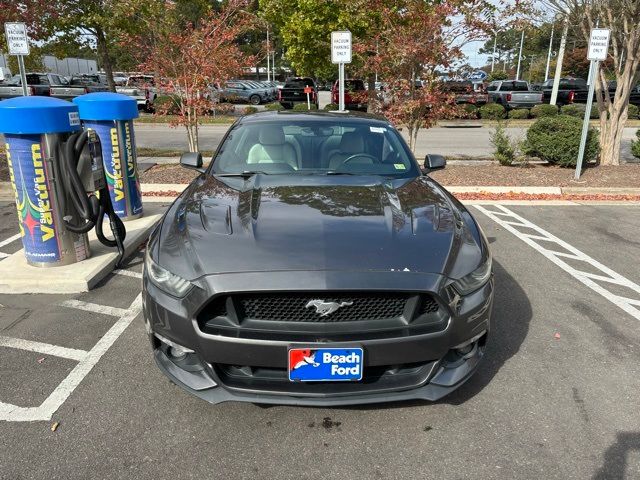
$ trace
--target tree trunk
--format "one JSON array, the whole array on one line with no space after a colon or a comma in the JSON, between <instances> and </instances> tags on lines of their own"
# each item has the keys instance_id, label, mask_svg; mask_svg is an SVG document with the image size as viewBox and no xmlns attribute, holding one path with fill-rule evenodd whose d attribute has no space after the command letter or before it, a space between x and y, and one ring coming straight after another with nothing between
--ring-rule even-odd
<instances>
[{"instance_id":1,"label":"tree trunk","mask_svg":"<svg viewBox=\"0 0 640 480\"><path fill-rule=\"evenodd\" d=\"M108 87L110 91L115 92L115 83L113 77L113 70L110 55L109 55L107 43L104 31L98 26L95 30L97 45L97 49L98 55L105 71Z\"/></svg>"},{"instance_id":2,"label":"tree trunk","mask_svg":"<svg viewBox=\"0 0 640 480\"><path fill-rule=\"evenodd\" d=\"M375 87L375 74L369 74L367 78L368 90L367 95L368 93L368 101L367 110L369 113L377 111L376 110L377 97L378 93Z\"/></svg>"},{"instance_id":3,"label":"tree trunk","mask_svg":"<svg viewBox=\"0 0 640 480\"><path fill-rule=\"evenodd\" d=\"M620 154L623 131L627 117L627 108L622 112L613 112L612 118L606 120L606 115L604 120L601 119L600 126L600 163L603 165L620 165Z\"/></svg>"}]
</instances>

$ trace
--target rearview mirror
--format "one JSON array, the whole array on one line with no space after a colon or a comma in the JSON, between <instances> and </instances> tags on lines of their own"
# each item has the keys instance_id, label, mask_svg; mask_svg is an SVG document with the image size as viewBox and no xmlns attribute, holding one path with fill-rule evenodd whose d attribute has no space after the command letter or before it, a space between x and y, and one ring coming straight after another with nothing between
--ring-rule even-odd
<instances>
[{"instance_id":1,"label":"rearview mirror","mask_svg":"<svg viewBox=\"0 0 640 480\"><path fill-rule=\"evenodd\" d=\"M198 152L187 152L183 153L180 159L180 164L184 167L199 170L201 170L203 164L202 155Z\"/></svg>"},{"instance_id":2,"label":"rearview mirror","mask_svg":"<svg viewBox=\"0 0 640 480\"><path fill-rule=\"evenodd\" d=\"M424 164L424 168L427 172L441 169L445 168L446 164L446 160L445 160L444 156L435 154L427 154L425 158Z\"/></svg>"}]
</instances>

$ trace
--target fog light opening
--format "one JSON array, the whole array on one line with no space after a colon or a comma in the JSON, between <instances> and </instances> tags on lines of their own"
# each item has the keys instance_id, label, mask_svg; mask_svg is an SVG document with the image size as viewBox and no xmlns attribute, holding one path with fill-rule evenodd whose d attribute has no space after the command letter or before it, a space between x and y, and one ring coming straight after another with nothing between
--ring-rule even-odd
<instances>
[{"instance_id":1,"label":"fog light opening","mask_svg":"<svg viewBox=\"0 0 640 480\"><path fill-rule=\"evenodd\" d=\"M162 336L157 333L153 333L155 337L166 346L166 351L169 356L174 360L180 361L186 358L187 354L194 353L194 351L188 348L178 344Z\"/></svg>"}]
</instances>

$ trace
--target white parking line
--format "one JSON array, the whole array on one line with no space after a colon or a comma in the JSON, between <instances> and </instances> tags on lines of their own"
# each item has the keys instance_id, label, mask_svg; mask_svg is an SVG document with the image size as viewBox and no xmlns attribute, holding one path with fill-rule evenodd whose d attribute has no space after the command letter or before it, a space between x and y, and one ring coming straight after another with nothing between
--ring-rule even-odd
<instances>
[{"instance_id":1,"label":"white parking line","mask_svg":"<svg viewBox=\"0 0 640 480\"><path fill-rule=\"evenodd\" d=\"M489 209L483 206L475 205L478 210L536 250L578 280L638 320L640 320L640 291L639 285L614 271L599 262L571 245L501 205L494 205ZM595 281L622 286L629 290L629 294L636 298L627 298L613 293ZM577 262L584 262L584 270L599 270L600 274L581 270L565 262L562 258L569 258ZM514 220L526 228L536 230L537 236L521 232L515 227ZM558 246L570 253L556 251ZM550 245L555 246L555 250L546 247ZM544 246L535 241L540 241Z\"/></svg>"},{"instance_id":2,"label":"white parking line","mask_svg":"<svg viewBox=\"0 0 640 480\"><path fill-rule=\"evenodd\" d=\"M87 354L87 351L76 349L63 347L39 342L2 336L0 336L0 347L7 347L49 355L77 361L83 361Z\"/></svg>"},{"instance_id":3,"label":"white parking line","mask_svg":"<svg viewBox=\"0 0 640 480\"><path fill-rule=\"evenodd\" d=\"M21 236L20 234L16 234L12 236L1 241L0 242L0 248L5 246L21 238Z\"/></svg>"},{"instance_id":4,"label":"white parking line","mask_svg":"<svg viewBox=\"0 0 640 480\"><path fill-rule=\"evenodd\" d=\"M90 312L108 315L118 317L124 316L127 312L127 310L122 308L107 306L72 299L61 302L60 305L65 307L74 308Z\"/></svg>"},{"instance_id":5,"label":"white parking line","mask_svg":"<svg viewBox=\"0 0 640 480\"><path fill-rule=\"evenodd\" d=\"M0 259L6 258L10 256L11 255L1 252L0 253Z\"/></svg>"},{"instance_id":6,"label":"white parking line","mask_svg":"<svg viewBox=\"0 0 640 480\"><path fill-rule=\"evenodd\" d=\"M132 277L140 279L142 278L142 274L138 272L122 269L116 269L112 272L115 274Z\"/></svg>"},{"instance_id":7,"label":"white parking line","mask_svg":"<svg viewBox=\"0 0 640 480\"><path fill-rule=\"evenodd\" d=\"M105 353L113 344L141 311L142 307L141 294L139 294L128 309L114 309L108 306L113 312L120 311L119 319L96 344L92 349L88 351L77 365L40 406L34 407L22 407L0 402L0 420L11 421L48 421L72 393ZM92 308L101 306L84 302L65 302L67 307L86 309L88 304Z\"/></svg>"}]
</instances>

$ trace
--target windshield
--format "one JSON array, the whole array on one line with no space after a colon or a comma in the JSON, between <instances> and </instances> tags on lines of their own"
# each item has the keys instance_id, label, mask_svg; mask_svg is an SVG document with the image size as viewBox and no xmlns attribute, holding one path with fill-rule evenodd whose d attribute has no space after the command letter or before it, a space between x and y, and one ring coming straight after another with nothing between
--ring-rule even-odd
<instances>
[{"instance_id":1,"label":"windshield","mask_svg":"<svg viewBox=\"0 0 640 480\"><path fill-rule=\"evenodd\" d=\"M333 121L304 120L296 121L275 121L239 124L230 132L213 162L212 170L213 174L239 174L245 172L258 172L268 174L335 174L413 176L420 174L417 167L396 130L388 125L377 123L350 122L340 118Z\"/></svg>"}]
</instances>

